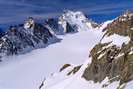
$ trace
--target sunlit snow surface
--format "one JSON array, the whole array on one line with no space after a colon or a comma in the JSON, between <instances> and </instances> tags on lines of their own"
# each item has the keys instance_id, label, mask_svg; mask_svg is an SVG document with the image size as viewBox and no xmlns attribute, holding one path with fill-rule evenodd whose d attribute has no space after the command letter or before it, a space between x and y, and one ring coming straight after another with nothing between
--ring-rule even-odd
<instances>
[{"instance_id":1,"label":"sunlit snow surface","mask_svg":"<svg viewBox=\"0 0 133 89\"><path fill-rule=\"evenodd\" d=\"M16 56L12 57L9 57L8 60L10 59L10 61L6 61L1 63L0 66L0 87L2 87L2 89L36 89L41 83L44 78L45 77L49 76L51 73L56 72L59 70L62 65L66 63L77 64L77 65L82 63L86 60L88 59L89 51L95 44L95 43L99 42L99 39L101 39L100 31L97 31L93 29L89 29L88 31L83 31L73 34L69 34L62 36L58 36L63 39L60 43L53 44L47 47L47 48L35 50L25 55Z\"/></svg>"}]
</instances>

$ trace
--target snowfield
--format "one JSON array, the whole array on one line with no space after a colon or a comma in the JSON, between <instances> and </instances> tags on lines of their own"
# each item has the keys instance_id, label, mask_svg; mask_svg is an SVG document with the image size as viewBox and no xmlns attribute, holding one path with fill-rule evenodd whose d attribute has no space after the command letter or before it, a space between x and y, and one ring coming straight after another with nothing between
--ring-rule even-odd
<instances>
[{"instance_id":1,"label":"snowfield","mask_svg":"<svg viewBox=\"0 0 133 89\"><path fill-rule=\"evenodd\" d=\"M93 29L89 29L88 31L81 31L77 33L73 34L69 34L62 36L58 36L63 40L59 43L53 44L47 47L42 49L38 49L24 55L22 55L6 58L11 60L2 62L0 65L0 89L37 89L41 83L45 76L47 78L51 73L56 72L61 68L61 66L67 63L73 64L77 65L82 63L86 60L88 60L89 51L95 44L95 43L99 42L99 39L101 39L101 32Z\"/></svg>"}]
</instances>

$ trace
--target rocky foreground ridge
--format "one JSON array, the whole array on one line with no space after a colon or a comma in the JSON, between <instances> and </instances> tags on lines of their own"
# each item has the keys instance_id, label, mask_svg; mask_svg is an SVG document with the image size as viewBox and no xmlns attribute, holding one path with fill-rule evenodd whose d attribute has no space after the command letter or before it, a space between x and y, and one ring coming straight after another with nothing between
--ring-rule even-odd
<instances>
[{"instance_id":1,"label":"rocky foreground ridge","mask_svg":"<svg viewBox=\"0 0 133 89\"><path fill-rule=\"evenodd\" d=\"M95 82L102 82L107 76L109 79L110 83L112 83L115 81L120 81L118 89L125 89L123 88L127 85L125 84L133 80L133 11L127 11L122 15L115 19L110 23L109 23L105 29L103 29L104 34L103 38L102 38L100 43L96 44L94 48L91 51L89 57L93 58L92 59L92 62L86 69L83 75L83 77L87 80L92 80ZM105 41L105 39L112 39L110 38L114 36L119 36L118 38L121 42L122 43L118 44L112 41L116 41L115 40L114 38L111 42L110 40ZM119 86L123 85L124 83L124 86L122 87ZM127 40L123 40L126 38L128 38ZM108 84L107 84L103 86L108 86ZM119 38L120 36L120 40Z\"/></svg>"}]
</instances>

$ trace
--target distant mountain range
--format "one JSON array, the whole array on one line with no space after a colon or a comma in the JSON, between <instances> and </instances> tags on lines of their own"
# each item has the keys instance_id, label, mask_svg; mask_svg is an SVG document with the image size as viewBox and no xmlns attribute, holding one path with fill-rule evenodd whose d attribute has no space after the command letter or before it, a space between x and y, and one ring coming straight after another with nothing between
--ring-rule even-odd
<instances>
[{"instance_id":1,"label":"distant mountain range","mask_svg":"<svg viewBox=\"0 0 133 89\"><path fill-rule=\"evenodd\" d=\"M69 11L64 11L64 13L57 19L52 18L50 19L44 20L44 23L41 24L37 22L34 18L30 17L26 20L24 24L14 25L16 26L10 26L8 30L7 30L2 34L1 32L0 45L0 57L10 56L15 55L26 53L34 49L48 46L48 45L56 42L60 42L58 41L62 40L55 36L58 35L62 35L68 33L75 33L79 31L79 29L86 30L94 28L98 26L99 25L90 20L86 17L85 16L82 12L75 12L71 11L67 10Z\"/></svg>"}]
</instances>

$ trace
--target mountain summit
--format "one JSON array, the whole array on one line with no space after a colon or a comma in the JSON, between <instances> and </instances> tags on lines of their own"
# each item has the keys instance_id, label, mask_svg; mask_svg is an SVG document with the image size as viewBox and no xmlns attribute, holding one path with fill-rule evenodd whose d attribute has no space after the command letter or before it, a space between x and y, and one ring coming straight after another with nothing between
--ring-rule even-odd
<instances>
[{"instance_id":1,"label":"mountain summit","mask_svg":"<svg viewBox=\"0 0 133 89\"><path fill-rule=\"evenodd\" d=\"M94 28L98 26L99 25L95 23L87 18L82 12L78 11L73 11L68 10L64 11L64 12L62 16L61 15L59 19L60 19L59 23L63 25L63 26L67 24L69 24L78 31L83 30L93 29ZM65 30L65 27L64 28Z\"/></svg>"}]
</instances>

